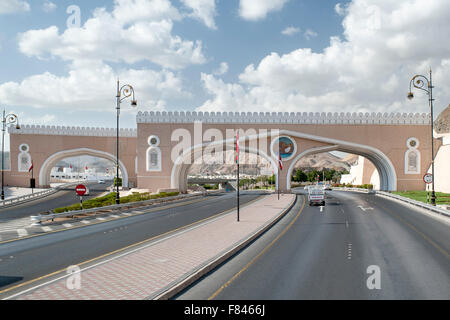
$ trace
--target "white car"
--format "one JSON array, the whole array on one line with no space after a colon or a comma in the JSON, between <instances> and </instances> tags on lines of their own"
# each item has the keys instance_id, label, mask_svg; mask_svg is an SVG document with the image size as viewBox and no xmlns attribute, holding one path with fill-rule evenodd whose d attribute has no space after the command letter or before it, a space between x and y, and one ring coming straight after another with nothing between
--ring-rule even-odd
<instances>
[{"instance_id":1,"label":"white car","mask_svg":"<svg viewBox=\"0 0 450 320\"><path fill-rule=\"evenodd\" d=\"M325 193L323 189L321 188L310 188L308 191L308 201L310 206L314 204L318 204L324 206L325 204Z\"/></svg>"}]
</instances>

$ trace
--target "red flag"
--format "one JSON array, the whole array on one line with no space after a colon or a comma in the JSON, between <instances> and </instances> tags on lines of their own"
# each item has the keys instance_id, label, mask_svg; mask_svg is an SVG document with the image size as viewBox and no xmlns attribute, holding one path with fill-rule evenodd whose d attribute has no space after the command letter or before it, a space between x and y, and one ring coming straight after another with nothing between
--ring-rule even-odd
<instances>
[{"instance_id":1,"label":"red flag","mask_svg":"<svg viewBox=\"0 0 450 320\"><path fill-rule=\"evenodd\" d=\"M29 171L30 173L33 168L33 162L31 162L31 168L30 166Z\"/></svg>"},{"instance_id":2,"label":"red flag","mask_svg":"<svg viewBox=\"0 0 450 320\"><path fill-rule=\"evenodd\" d=\"M283 169L282 162L281 153L279 153L279 165L281 171Z\"/></svg>"}]
</instances>

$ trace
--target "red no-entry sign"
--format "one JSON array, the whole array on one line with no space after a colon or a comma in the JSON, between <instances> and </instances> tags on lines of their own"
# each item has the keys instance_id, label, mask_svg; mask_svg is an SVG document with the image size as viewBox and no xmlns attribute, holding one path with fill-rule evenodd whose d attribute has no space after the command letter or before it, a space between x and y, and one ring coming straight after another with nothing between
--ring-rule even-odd
<instances>
[{"instance_id":1,"label":"red no-entry sign","mask_svg":"<svg viewBox=\"0 0 450 320\"><path fill-rule=\"evenodd\" d=\"M87 191L87 190L86 186L85 186L81 184L79 185L77 185L75 189L76 193L80 196L83 196Z\"/></svg>"}]
</instances>

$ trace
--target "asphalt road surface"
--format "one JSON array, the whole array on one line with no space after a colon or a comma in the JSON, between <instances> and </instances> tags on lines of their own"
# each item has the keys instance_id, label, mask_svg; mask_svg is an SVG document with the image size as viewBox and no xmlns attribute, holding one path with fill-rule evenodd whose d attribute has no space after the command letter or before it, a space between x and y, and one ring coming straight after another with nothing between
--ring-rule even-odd
<instances>
[{"instance_id":1,"label":"asphalt road surface","mask_svg":"<svg viewBox=\"0 0 450 320\"><path fill-rule=\"evenodd\" d=\"M52 195L9 208L0 209L0 222L5 222L14 219L23 218L43 212L70 205L81 202L78 195L77 197L74 186L73 188L62 190ZM108 182L104 184L99 184L94 182L84 184L89 188L89 196L84 196L83 201L96 197L106 192L113 182Z\"/></svg>"},{"instance_id":2,"label":"asphalt road surface","mask_svg":"<svg viewBox=\"0 0 450 320\"><path fill-rule=\"evenodd\" d=\"M450 299L450 225L421 213L416 209L373 195L332 191L327 193L327 204L324 208L304 205L305 197L301 195L295 207L276 225L255 242L222 266L200 280L175 298L180 299L215 299L230 300L255 299L259 300L330 299Z\"/></svg>"},{"instance_id":3,"label":"asphalt road surface","mask_svg":"<svg viewBox=\"0 0 450 320\"><path fill-rule=\"evenodd\" d=\"M16 241L0 245L0 298L8 293L1 293L5 289L71 266L94 258L165 233L172 230L185 226L234 208L236 204L236 198L235 193L228 193L207 196L183 201L183 205L168 204L142 215L133 216L79 228ZM241 205L260 197L260 194L241 194Z\"/></svg>"}]
</instances>

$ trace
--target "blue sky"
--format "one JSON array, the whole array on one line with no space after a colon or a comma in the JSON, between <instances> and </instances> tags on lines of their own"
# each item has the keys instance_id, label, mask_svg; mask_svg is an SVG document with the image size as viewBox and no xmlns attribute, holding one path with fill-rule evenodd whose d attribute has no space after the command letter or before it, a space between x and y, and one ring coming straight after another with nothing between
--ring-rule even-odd
<instances>
[{"instance_id":1,"label":"blue sky","mask_svg":"<svg viewBox=\"0 0 450 320\"><path fill-rule=\"evenodd\" d=\"M446 32L450 19L449 0L431 0L425 4L418 0L386 1L364 0L341 1L323 0L136 0L96 1L2 0L0 7L0 107L18 113L23 123L35 124L115 127L115 78L135 86L139 110L258 111L339 112L428 112L426 98L421 94L412 102L405 100L410 78L416 73L425 73L431 66L435 73L437 114L450 102L450 45L438 40L447 38ZM66 11L70 5L79 6L81 14L81 27L68 30L67 21L70 15ZM124 102L121 119L123 127L135 127L135 112ZM427 27L412 26L414 19Z\"/></svg>"}]
</instances>

